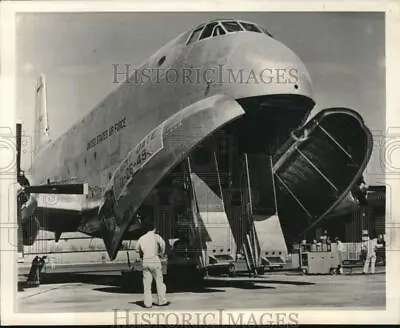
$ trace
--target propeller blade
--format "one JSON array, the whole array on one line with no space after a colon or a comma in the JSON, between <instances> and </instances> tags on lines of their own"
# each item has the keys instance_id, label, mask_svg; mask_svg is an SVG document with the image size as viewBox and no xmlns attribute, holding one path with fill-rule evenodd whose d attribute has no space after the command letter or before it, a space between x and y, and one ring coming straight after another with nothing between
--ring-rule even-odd
<instances>
[{"instance_id":1,"label":"propeller blade","mask_svg":"<svg viewBox=\"0 0 400 328\"><path fill-rule=\"evenodd\" d=\"M21 138L22 124L18 123L16 125L16 157L17 155L16 162L16 167L17 181L20 182L21 163Z\"/></svg>"}]
</instances>

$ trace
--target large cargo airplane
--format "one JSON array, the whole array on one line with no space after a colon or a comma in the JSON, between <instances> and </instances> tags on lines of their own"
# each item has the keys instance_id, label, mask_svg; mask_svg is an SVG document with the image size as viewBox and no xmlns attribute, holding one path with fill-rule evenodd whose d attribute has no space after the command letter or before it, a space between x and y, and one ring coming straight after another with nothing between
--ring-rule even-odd
<instances>
[{"instance_id":1,"label":"large cargo airplane","mask_svg":"<svg viewBox=\"0 0 400 328\"><path fill-rule=\"evenodd\" d=\"M359 114L348 108L331 108L320 111L316 116L308 118L315 104L309 73L299 57L259 25L241 20L216 20L202 24L183 33L165 45L135 70L123 65L114 66L114 79L122 84L81 120L56 140L51 140L51 130L47 121L44 77L40 78L37 93L37 112L35 138L35 155L30 180L21 172L19 156L17 178L22 188L18 197L20 224L25 245L33 244L39 229L53 231L57 240L63 232L79 231L103 239L110 259L114 260L124 239L136 239L140 236L142 220L153 219L166 239L181 238L193 251L192 256L199 267L204 268L214 265L232 263L241 257L252 272L262 264L270 235L268 226L272 220L278 220L287 246L301 239L355 189L371 155L372 145L371 135ZM21 126L17 127L17 146L20 151ZM55 201L48 201L49 194L54 194Z\"/></svg>"}]
</instances>

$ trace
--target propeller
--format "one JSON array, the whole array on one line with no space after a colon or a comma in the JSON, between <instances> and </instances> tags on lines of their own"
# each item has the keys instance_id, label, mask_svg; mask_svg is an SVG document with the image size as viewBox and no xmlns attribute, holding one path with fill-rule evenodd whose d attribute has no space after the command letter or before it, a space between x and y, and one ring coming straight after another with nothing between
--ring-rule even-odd
<instances>
[{"instance_id":1,"label":"propeller","mask_svg":"<svg viewBox=\"0 0 400 328\"><path fill-rule=\"evenodd\" d=\"M36 198L29 195L34 194L88 194L88 184L50 184L49 179L47 184L39 185L31 185L23 170L21 170L21 152L22 130L22 124L18 123L16 125L16 173L17 182L22 187L18 190L17 197L18 234L18 250L23 253L23 245L31 245L35 242L40 226L39 221L35 213L38 205ZM60 238L61 232L57 232L55 236L56 242Z\"/></svg>"},{"instance_id":2,"label":"propeller","mask_svg":"<svg viewBox=\"0 0 400 328\"><path fill-rule=\"evenodd\" d=\"M22 128L22 124L18 123L16 125L16 157L17 155L16 162L16 167L17 181L21 186L22 187L29 186L30 184L24 173L25 172L21 170L21 141L22 137L21 136Z\"/></svg>"},{"instance_id":3,"label":"propeller","mask_svg":"<svg viewBox=\"0 0 400 328\"><path fill-rule=\"evenodd\" d=\"M17 181L19 176L20 170L21 152L21 133L22 125L19 123L17 123L16 126L16 152L17 158L16 157L17 164L16 162L17 168Z\"/></svg>"}]
</instances>

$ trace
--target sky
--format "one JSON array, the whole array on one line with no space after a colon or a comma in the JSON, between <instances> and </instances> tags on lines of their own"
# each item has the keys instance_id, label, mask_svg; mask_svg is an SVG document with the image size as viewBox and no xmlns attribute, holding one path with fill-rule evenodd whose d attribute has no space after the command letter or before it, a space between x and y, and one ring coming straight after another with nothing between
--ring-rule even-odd
<instances>
[{"instance_id":1,"label":"sky","mask_svg":"<svg viewBox=\"0 0 400 328\"><path fill-rule=\"evenodd\" d=\"M210 19L223 18L233 18L251 21L263 26L278 40L293 50L303 61L309 72L313 83L316 105L313 114L324 108L337 106L350 108L359 112L375 136L385 130L385 31L384 13L331 13L237 12L231 13L215 12L153 13L28 13L17 14L16 46L17 58L17 118L23 120L25 133L30 134L33 130L34 104L34 90L40 73L45 73L47 85L47 104L52 139L63 133L92 109L108 94L118 86L113 81L113 64L124 64L139 65L165 44L182 32ZM382 184L384 168L381 162L381 148L375 147L365 174L368 184ZM29 158L25 158L23 165L27 169Z\"/></svg>"}]
</instances>

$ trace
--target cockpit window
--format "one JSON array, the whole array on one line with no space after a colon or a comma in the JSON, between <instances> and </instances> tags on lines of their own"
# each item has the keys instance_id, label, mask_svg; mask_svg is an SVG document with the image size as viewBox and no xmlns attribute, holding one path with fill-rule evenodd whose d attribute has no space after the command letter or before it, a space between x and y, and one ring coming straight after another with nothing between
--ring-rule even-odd
<instances>
[{"instance_id":1,"label":"cockpit window","mask_svg":"<svg viewBox=\"0 0 400 328\"><path fill-rule=\"evenodd\" d=\"M239 23L243 26L243 28L246 30L252 32L256 32L261 33L260 29L255 25L250 23L242 22Z\"/></svg>"},{"instance_id":2,"label":"cockpit window","mask_svg":"<svg viewBox=\"0 0 400 328\"><path fill-rule=\"evenodd\" d=\"M188 44L201 40L220 35L223 35L227 33L231 33L240 31L244 31L260 33L264 33L272 37L273 37L269 32L262 27L255 24L249 22L227 21L215 21L209 23L205 25L201 25L193 31L187 43Z\"/></svg>"},{"instance_id":3,"label":"cockpit window","mask_svg":"<svg viewBox=\"0 0 400 328\"><path fill-rule=\"evenodd\" d=\"M243 30L239 24L237 22L233 21L230 21L226 22L222 22L223 25L228 32L232 32L243 31Z\"/></svg>"},{"instance_id":4,"label":"cockpit window","mask_svg":"<svg viewBox=\"0 0 400 328\"><path fill-rule=\"evenodd\" d=\"M200 27L193 31L193 32L187 43L188 44L192 43L193 42L197 41L200 34L203 29L204 26L202 26Z\"/></svg>"},{"instance_id":5,"label":"cockpit window","mask_svg":"<svg viewBox=\"0 0 400 328\"><path fill-rule=\"evenodd\" d=\"M226 34L226 33L223 28L219 25L214 27L213 36L223 35Z\"/></svg>"},{"instance_id":6,"label":"cockpit window","mask_svg":"<svg viewBox=\"0 0 400 328\"><path fill-rule=\"evenodd\" d=\"M206 25L200 37L200 40L206 38L210 37L212 34L214 28L218 23L219 22L214 22Z\"/></svg>"}]
</instances>

